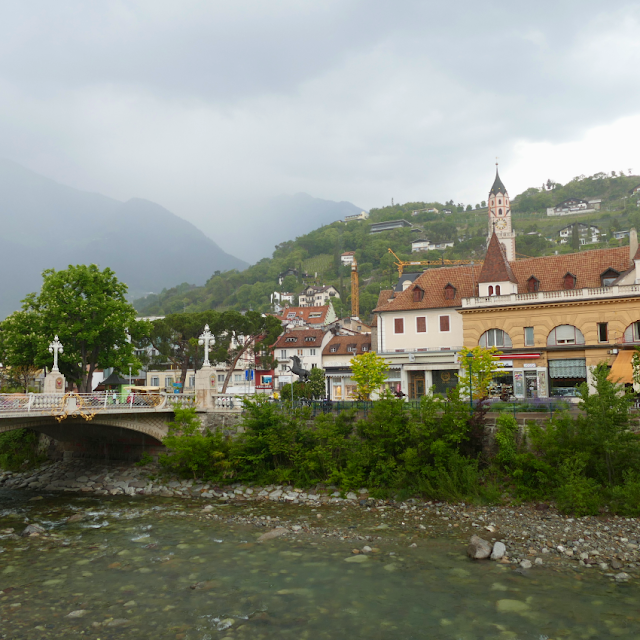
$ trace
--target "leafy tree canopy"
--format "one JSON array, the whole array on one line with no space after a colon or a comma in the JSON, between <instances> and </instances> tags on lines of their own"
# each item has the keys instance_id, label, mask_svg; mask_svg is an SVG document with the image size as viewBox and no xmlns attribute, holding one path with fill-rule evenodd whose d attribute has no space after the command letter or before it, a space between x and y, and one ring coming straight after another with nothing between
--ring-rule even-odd
<instances>
[{"instance_id":1,"label":"leafy tree canopy","mask_svg":"<svg viewBox=\"0 0 640 640\"><path fill-rule=\"evenodd\" d=\"M96 265L70 265L67 269L58 271L51 269L43 271L43 283L40 292L29 294L23 302L22 309L14 313L0 324L3 364L11 366L26 366L51 367L53 359L47 347L57 334L65 350L59 357L60 371L83 392L91 391L92 376L96 368L111 367L122 372L128 370L129 366L138 369L140 365L131 340L140 340L150 330L149 323L137 321L135 309L126 299L127 286L118 280L114 272L108 267L101 271Z\"/></svg>"},{"instance_id":2,"label":"leafy tree canopy","mask_svg":"<svg viewBox=\"0 0 640 640\"><path fill-rule=\"evenodd\" d=\"M351 378L357 383L357 395L359 400L369 400L372 393L377 392L380 388L387 378L388 365L385 359L370 351L354 356L351 360L352 373Z\"/></svg>"}]
</instances>

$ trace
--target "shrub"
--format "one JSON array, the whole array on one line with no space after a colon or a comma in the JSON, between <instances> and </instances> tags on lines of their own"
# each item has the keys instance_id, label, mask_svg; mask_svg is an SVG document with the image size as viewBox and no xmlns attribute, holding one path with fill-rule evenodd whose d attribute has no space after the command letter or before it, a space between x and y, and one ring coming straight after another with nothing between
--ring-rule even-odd
<instances>
[{"instance_id":1,"label":"shrub","mask_svg":"<svg viewBox=\"0 0 640 640\"><path fill-rule=\"evenodd\" d=\"M39 454L37 450L38 436L36 432L26 429L18 429L0 434L0 468L13 471L23 468L33 466L40 463L45 459L44 455Z\"/></svg>"},{"instance_id":2,"label":"shrub","mask_svg":"<svg viewBox=\"0 0 640 640\"><path fill-rule=\"evenodd\" d=\"M586 463L583 458L576 456L565 461L562 465L560 471L560 484L556 492L556 500L558 509L563 513L579 516L594 515L598 513L601 502L600 496L601 488L597 482L584 474Z\"/></svg>"}]
</instances>

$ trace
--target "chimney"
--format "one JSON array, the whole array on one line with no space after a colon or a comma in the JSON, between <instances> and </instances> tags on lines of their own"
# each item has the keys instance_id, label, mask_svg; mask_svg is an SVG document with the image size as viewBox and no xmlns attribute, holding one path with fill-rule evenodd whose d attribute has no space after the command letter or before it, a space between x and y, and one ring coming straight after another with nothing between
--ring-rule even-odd
<instances>
[{"instance_id":1,"label":"chimney","mask_svg":"<svg viewBox=\"0 0 640 640\"><path fill-rule=\"evenodd\" d=\"M638 249L638 241L637 232L635 228L630 228L629 242L630 262L633 262Z\"/></svg>"}]
</instances>

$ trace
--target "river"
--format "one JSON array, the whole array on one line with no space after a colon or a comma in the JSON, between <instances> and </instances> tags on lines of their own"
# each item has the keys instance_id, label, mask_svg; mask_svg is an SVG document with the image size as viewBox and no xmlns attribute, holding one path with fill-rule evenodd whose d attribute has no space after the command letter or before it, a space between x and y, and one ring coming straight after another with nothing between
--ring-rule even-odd
<instances>
[{"instance_id":1,"label":"river","mask_svg":"<svg viewBox=\"0 0 640 640\"><path fill-rule=\"evenodd\" d=\"M53 638L210 640L315 639L523 639L640 637L639 589L633 582L618 584L592 572L560 572L541 567L525 571L493 562L472 562L464 554L464 548L447 537L424 538L414 547L391 526L375 544L299 534L258 543L256 539L281 518L311 521L322 511L322 518L354 518L338 508L251 503L234 505L214 504L207 517L202 516L202 501L142 496L92 496L0 490L0 639L35 639ZM15 539L28 523L39 523L47 533ZM248 519L268 525L261 527L241 522ZM74 513L84 518L76 522L66 522ZM365 544L371 544L372 552L361 552Z\"/></svg>"}]
</instances>

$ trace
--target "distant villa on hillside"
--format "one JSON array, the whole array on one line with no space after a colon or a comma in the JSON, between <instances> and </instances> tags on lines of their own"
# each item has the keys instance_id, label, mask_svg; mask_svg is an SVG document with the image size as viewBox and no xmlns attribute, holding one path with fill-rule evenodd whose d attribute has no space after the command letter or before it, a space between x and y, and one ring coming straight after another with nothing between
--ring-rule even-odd
<instances>
[{"instance_id":1,"label":"distant villa on hillside","mask_svg":"<svg viewBox=\"0 0 640 640\"><path fill-rule=\"evenodd\" d=\"M553 207L547 208L547 216L561 216L578 214L583 213L589 213L600 210L602 199L590 199L586 200L577 198L570 198Z\"/></svg>"},{"instance_id":2,"label":"distant villa on hillside","mask_svg":"<svg viewBox=\"0 0 640 640\"><path fill-rule=\"evenodd\" d=\"M356 214L345 216L344 220L345 224L347 222L359 220L365 220L369 218L369 213L365 211L363 211L358 214Z\"/></svg>"}]
</instances>

